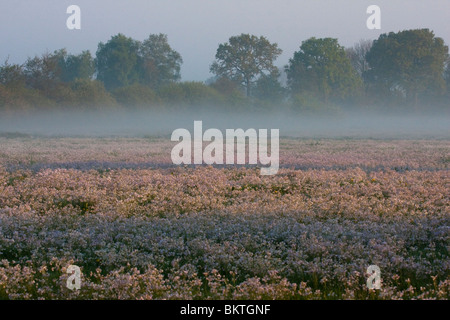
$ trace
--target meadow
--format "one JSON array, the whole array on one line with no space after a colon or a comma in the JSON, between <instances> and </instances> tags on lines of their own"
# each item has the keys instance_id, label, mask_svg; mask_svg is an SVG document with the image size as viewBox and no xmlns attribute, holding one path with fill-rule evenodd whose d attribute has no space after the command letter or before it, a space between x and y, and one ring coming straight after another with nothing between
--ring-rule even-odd
<instances>
[{"instance_id":1,"label":"meadow","mask_svg":"<svg viewBox=\"0 0 450 320\"><path fill-rule=\"evenodd\" d=\"M0 141L0 299L448 299L450 283L450 173L449 139L331 139L281 138L280 143L280 170L276 176L261 176L256 166L175 166L171 164L170 151L174 144L163 137L107 137L103 138L73 137L37 137L15 134L2 134ZM82 272L82 289L73 292L66 287L67 267L72 264L79 266ZM366 269L370 265L381 267L381 290L368 290Z\"/></svg>"}]
</instances>

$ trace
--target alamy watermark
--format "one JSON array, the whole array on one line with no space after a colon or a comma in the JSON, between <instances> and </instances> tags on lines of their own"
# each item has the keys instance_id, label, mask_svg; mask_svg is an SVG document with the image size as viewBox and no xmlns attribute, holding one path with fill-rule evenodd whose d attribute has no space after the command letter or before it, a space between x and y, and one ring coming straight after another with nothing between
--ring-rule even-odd
<instances>
[{"instance_id":1,"label":"alamy watermark","mask_svg":"<svg viewBox=\"0 0 450 320\"><path fill-rule=\"evenodd\" d=\"M381 10L379 6L375 5L371 5L367 8L366 12L367 14L371 14L368 18L366 22L366 25L369 30L380 29L381 29Z\"/></svg>"},{"instance_id":2,"label":"alamy watermark","mask_svg":"<svg viewBox=\"0 0 450 320\"><path fill-rule=\"evenodd\" d=\"M66 19L66 25L69 30L81 30L81 8L77 5L71 5L67 8L66 13L71 15ZM381 29L381 8L377 5L371 5L367 8L366 13L371 15L367 18L366 24L367 28L371 30L377 29L377 30Z\"/></svg>"},{"instance_id":3,"label":"alamy watermark","mask_svg":"<svg viewBox=\"0 0 450 320\"><path fill-rule=\"evenodd\" d=\"M79 267L75 265L69 265L67 269L67 273L70 274L66 282L66 287L71 290L80 290L81 286L81 271Z\"/></svg>"},{"instance_id":4,"label":"alamy watermark","mask_svg":"<svg viewBox=\"0 0 450 320\"><path fill-rule=\"evenodd\" d=\"M66 13L71 15L66 19L66 25L69 30L80 30L81 28L81 10L79 6L75 5L71 5L67 8Z\"/></svg>"},{"instance_id":5,"label":"alamy watermark","mask_svg":"<svg viewBox=\"0 0 450 320\"><path fill-rule=\"evenodd\" d=\"M210 128L203 133L203 125L202 121L194 121L194 134L193 140L190 132L186 129L181 128L173 131L171 138L172 141L181 141L172 149L171 156L172 162L177 165L182 164L192 164L192 149L193 151L193 164L224 164L224 146L225 148L225 164L246 164L247 155L246 151L248 138L248 164L259 164L269 166L261 168L261 175L274 175L278 172L279 166L279 129L270 129L270 156L268 153L268 129L248 129L245 131L242 129L226 129L224 143L224 134L218 129ZM209 142L209 143L203 150L203 142Z\"/></svg>"},{"instance_id":6,"label":"alamy watermark","mask_svg":"<svg viewBox=\"0 0 450 320\"><path fill-rule=\"evenodd\" d=\"M377 290L381 289L381 272L380 268L376 265L370 265L367 269L366 273L370 275L369 276L367 280L367 285L368 289L377 289Z\"/></svg>"}]
</instances>

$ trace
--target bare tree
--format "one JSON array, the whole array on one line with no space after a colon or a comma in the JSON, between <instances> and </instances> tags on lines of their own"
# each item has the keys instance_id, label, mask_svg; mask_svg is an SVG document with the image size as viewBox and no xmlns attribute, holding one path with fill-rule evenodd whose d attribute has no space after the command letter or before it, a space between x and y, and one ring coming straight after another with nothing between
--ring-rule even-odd
<instances>
[{"instance_id":1,"label":"bare tree","mask_svg":"<svg viewBox=\"0 0 450 320\"><path fill-rule=\"evenodd\" d=\"M372 46L373 42L372 40L367 40L361 39L352 47L346 49L347 55L352 65L361 77L365 71L369 71L369 65L366 59L366 55L370 50Z\"/></svg>"}]
</instances>

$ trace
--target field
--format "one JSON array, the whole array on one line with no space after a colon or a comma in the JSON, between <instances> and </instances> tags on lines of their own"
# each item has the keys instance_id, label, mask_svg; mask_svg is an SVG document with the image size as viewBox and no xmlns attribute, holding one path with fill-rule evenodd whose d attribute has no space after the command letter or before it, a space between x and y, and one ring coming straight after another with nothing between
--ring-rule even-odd
<instances>
[{"instance_id":1,"label":"field","mask_svg":"<svg viewBox=\"0 0 450 320\"><path fill-rule=\"evenodd\" d=\"M173 166L169 155L173 144L166 138L100 138L36 137L12 134L0 136L0 299L448 299L450 283L450 173L449 140L351 139L307 139L283 138L280 142L280 170L276 176L260 176L258 168L250 166ZM82 272L81 291L71 291L66 287L67 267L72 264L79 266ZM370 265L381 267L381 290L368 290L366 269Z\"/></svg>"}]
</instances>

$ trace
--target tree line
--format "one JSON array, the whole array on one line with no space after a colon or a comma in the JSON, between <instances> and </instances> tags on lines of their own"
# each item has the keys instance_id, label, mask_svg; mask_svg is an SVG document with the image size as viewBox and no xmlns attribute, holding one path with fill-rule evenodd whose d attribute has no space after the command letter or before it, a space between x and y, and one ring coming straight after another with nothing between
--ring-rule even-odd
<instances>
[{"instance_id":1,"label":"tree line","mask_svg":"<svg viewBox=\"0 0 450 320\"><path fill-rule=\"evenodd\" d=\"M428 29L417 29L383 34L374 41L362 40L350 48L342 47L335 38L311 38L304 41L284 68L276 68L275 61L283 53L276 43L272 43L265 37L246 34L230 37L228 42L219 45L209 71L215 76L204 82L181 82L180 68L183 62L182 56L169 45L167 34L152 34L142 42L118 33L105 43L100 42L94 58L88 50L76 55L69 53L64 49L29 58L22 64L10 64L7 59L0 68L0 110L4 112L17 112L33 110L71 108L86 110L90 109L133 108L153 109L188 108L231 108L235 110L256 109L286 109L302 112L336 112L342 109L365 109L384 110L396 108L402 111L448 110L450 105L450 62L447 44Z\"/></svg>"}]
</instances>

